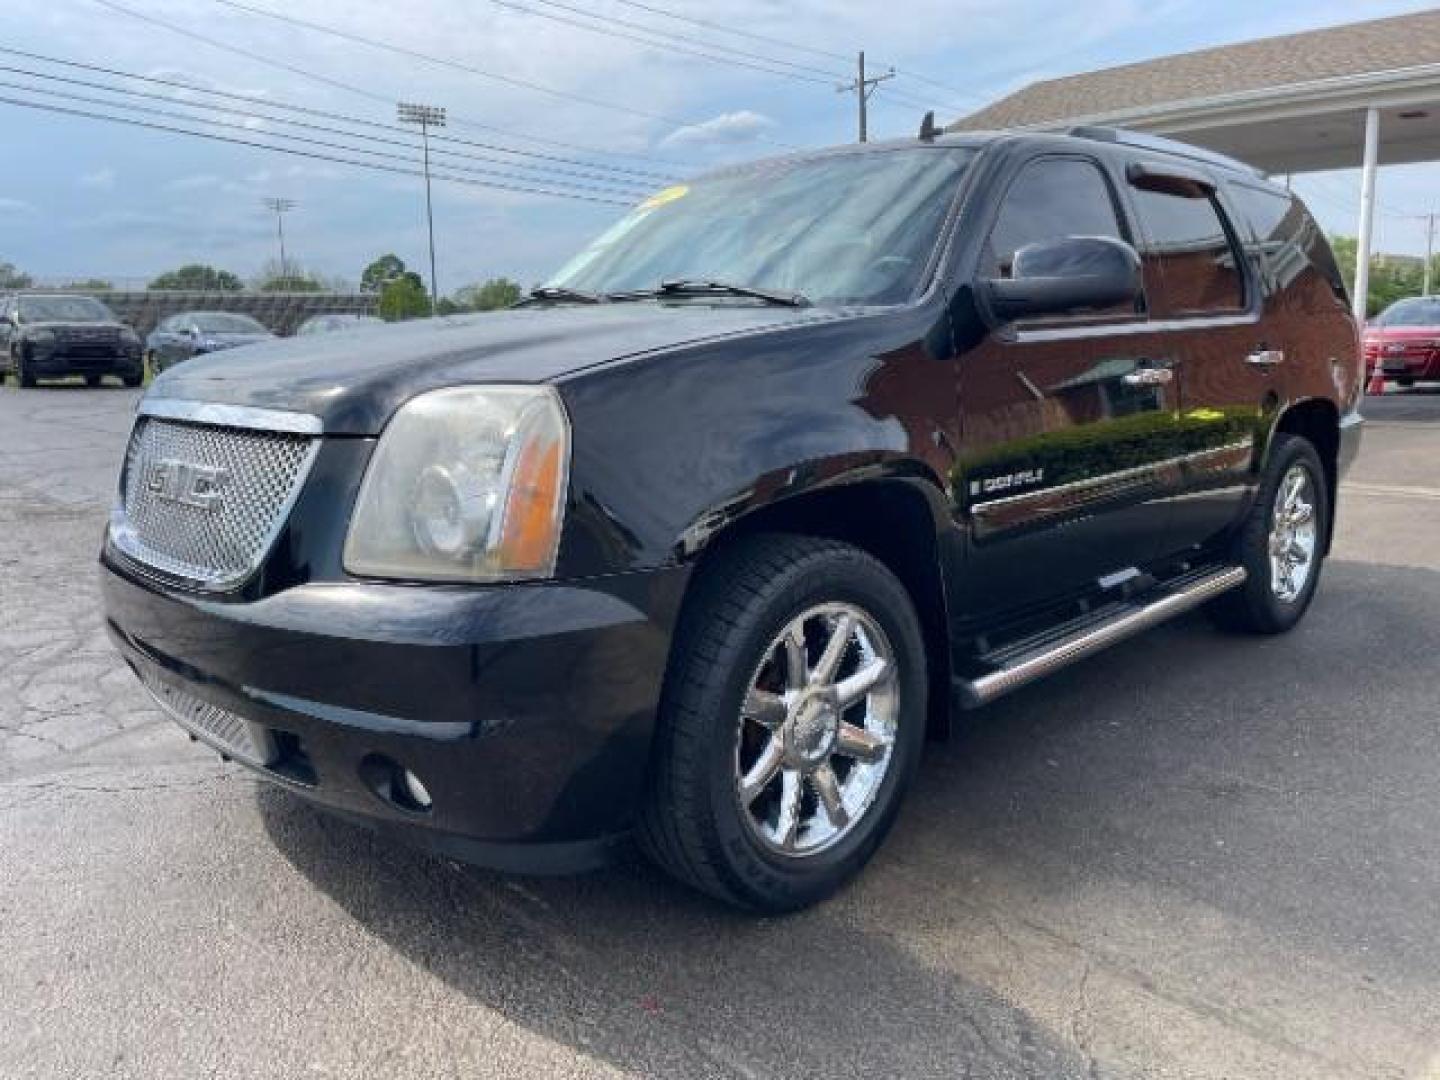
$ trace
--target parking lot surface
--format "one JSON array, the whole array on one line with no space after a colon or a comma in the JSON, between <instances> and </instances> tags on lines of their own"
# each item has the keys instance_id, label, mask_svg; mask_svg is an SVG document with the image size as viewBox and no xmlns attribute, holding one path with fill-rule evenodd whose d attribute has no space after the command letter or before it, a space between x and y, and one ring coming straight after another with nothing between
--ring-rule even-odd
<instances>
[{"instance_id":1,"label":"parking lot surface","mask_svg":"<svg viewBox=\"0 0 1440 1080\"><path fill-rule=\"evenodd\" d=\"M1341 495L1338 543L1312 614L1293 635L1265 640L1221 636L1196 616L1137 639L975 715L948 743L930 746L916 790L889 841L859 882L819 909L786 919L747 919L683 890L638 861L579 879L509 879L415 853L323 816L192 745L156 711L105 641L97 611L94 560L136 394L117 389L0 390L0 1062L1 1077L561 1076L752 1077L1440 1077L1440 452L1440 394L1419 390L1372 401L1364 453Z\"/></svg>"}]
</instances>

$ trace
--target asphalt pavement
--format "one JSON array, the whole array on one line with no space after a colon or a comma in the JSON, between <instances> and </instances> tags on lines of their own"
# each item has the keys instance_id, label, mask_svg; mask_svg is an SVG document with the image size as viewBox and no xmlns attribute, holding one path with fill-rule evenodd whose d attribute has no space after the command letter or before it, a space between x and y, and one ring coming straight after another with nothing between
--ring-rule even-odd
<instances>
[{"instance_id":1,"label":"asphalt pavement","mask_svg":"<svg viewBox=\"0 0 1440 1080\"><path fill-rule=\"evenodd\" d=\"M1224 637L1197 616L1161 628L980 712L947 743L930 746L916 789L889 841L860 881L817 910L784 919L749 919L688 892L636 860L602 873L570 879L511 879L410 852L312 810L192 745L155 710L103 638L97 611L94 560L136 394L118 389L15 389L0 389L0 1057L0 1077L668 1077L1350 1077L1440 1080L1440 693L1440 390L1373 398L1364 452L1340 498L1340 533L1314 611L1296 632L1273 640Z\"/></svg>"}]
</instances>

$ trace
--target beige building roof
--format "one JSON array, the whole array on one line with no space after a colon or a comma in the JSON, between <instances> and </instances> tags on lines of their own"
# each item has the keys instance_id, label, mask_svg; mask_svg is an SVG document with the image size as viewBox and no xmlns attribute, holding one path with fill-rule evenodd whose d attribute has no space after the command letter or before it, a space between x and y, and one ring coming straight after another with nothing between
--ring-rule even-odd
<instances>
[{"instance_id":1,"label":"beige building roof","mask_svg":"<svg viewBox=\"0 0 1440 1080\"><path fill-rule=\"evenodd\" d=\"M1440 9L1219 47L1034 83L950 125L949 130L990 130L1041 125L1078 116L1094 117L1192 100L1440 63Z\"/></svg>"}]
</instances>

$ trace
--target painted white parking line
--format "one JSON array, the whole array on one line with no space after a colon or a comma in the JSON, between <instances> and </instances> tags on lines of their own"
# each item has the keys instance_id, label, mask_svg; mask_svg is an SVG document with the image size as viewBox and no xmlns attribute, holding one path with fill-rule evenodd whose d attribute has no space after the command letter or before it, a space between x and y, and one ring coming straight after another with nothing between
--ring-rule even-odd
<instances>
[{"instance_id":1,"label":"painted white parking line","mask_svg":"<svg viewBox=\"0 0 1440 1080\"><path fill-rule=\"evenodd\" d=\"M1365 495L1415 499L1427 501L1440 501L1440 490L1428 488L1394 485L1387 485L1352 482L1341 482L1341 492Z\"/></svg>"}]
</instances>

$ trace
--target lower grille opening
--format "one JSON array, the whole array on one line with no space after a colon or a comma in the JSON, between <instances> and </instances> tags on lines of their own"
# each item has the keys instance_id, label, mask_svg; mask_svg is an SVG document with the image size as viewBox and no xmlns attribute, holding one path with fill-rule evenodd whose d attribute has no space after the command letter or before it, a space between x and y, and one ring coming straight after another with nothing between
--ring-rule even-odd
<instances>
[{"instance_id":1,"label":"lower grille opening","mask_svg":"<svg viewBox=\"0 0 1440 1080\"><path fill-rule=\"evenodd\" d=\"M316 786L318 778L314 767L301 739L292 733L276 730L271 730L277 753L276 760L268 767L271 771L295 782L309 786Z\"/></svg>"}]
</instances>

